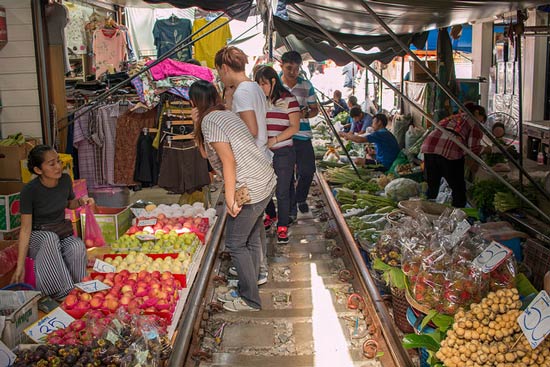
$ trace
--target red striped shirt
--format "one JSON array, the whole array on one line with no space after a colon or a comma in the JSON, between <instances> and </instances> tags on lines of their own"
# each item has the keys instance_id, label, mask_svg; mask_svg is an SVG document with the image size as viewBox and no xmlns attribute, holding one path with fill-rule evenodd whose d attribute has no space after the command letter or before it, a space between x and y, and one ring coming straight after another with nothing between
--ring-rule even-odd
<instances>
[{"instance_id":1,"label":"red striped shirt","mask_svg":"<svg viewBox=\"0 0 550 367\"><path fill-rule=\"evenodd\" d=\"M294 96L290 95L278 99L275 103L268 103L268 105L266 117L268 138L275 137L277 136L287 129L290 125L289 114L292 113L300 112L300 107L298 102ZM291 138L274 145L271 150L294 145Z\"/></svg>"}]
</instances>

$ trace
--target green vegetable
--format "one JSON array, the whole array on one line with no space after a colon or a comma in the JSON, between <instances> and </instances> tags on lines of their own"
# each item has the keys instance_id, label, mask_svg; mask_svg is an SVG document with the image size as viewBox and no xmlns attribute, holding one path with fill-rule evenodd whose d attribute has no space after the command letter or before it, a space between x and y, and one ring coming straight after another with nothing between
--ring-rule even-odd
<instances>
[{"instance_id":1,"label":"green vegetable","mask_svg":"<svg viewBox=\"0 0 550 367\"><path fill-rule=\"evenodd\" d=\"M485 162L491 167L499 163L504 163L507 161L502 153L485 153L482 158Z\"/></svg>"},{"instance_id":2,"label":"green vegetable","mask_svg":"<svg viewBox=\"0 0 550 367\"><path fill-rule=\"evenodd\" d=\"M437 352L440 347L440 343L438 342L429 334L418 335L414 334L406 334L403 339L403 346L408 349L417 348L425 348L433 352Z\"/></svg>"},{"instance_id":3,"label":"green vegetable","mask_svg":"<svg viewBox=\"0 0 550 367\"><path fill-rule=\"evenodd\" d=\"M497 192L494 196L494 206L496 210L500 212L504 212L519 208L521 207L521 203L519 198L510 192Z\"/></svg>"},{"instance_id":4,"label":"green vegetable","mask_svg":"<svg viewBox=\"0 0 550 367\"><path fill-rule=\"evenodd\" d=\"M494 198L496 193L501 191L504 192L508 190L505 185L498 181L490 180L482 180L475 183L470 190L470 193L474 202L478 208L483 209L490 210L494 209Z\"/></svg>"},{"instance_id":5,"label":"green vegetable","mask_svg":"<svg viewBox=\"0 0 550 367\"><path fill-rule=\"evenodd\" d=\"M388 286L393 287L400 289L404 289L407 287L406 278L405 274L400 267L392 266L388 265L378 258L375 258L373 264L373 269L378 270L382 272L382 277Z\"/></svg>"}]
</instances>

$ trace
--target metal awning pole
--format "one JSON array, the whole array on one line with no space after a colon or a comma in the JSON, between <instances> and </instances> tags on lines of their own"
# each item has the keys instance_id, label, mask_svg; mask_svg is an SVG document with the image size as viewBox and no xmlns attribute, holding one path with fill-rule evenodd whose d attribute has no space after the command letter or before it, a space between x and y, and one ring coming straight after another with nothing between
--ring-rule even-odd
<instances>
[{"instance_id":1,"label":"metal awning pole","mask_svg":"<svg viewBox=\"0 0 550 367\"><path fill-rule=\"evenodd\" d=\"M340 47L353 59L371 71L375 76L381 80L391 89L396 93L400 94L404 100L421 113L436 128L448 139L457 145L474 160L493 175L514 193L523 201L538 213L550 224L550 217L529 200L505 179L499 175L478 156L474 153L458 139L453 135L434 121L434 119L405 95L401 95L400 91L390 82L383 78L378 72L368 65L367 65L346 46L326 30L314 19L295 4L290 5L303 16L308 19L329 39Z\"/></svg>"},{"instance_id":2,"label":"metal awning pole","mask_svg":"<svg viewBox=\"0 0 550 367\"><path fill-rule=\"evenodd\" d=\"M518 86L519 114L519 156L519 163L523 168L523 151L524 147L523 140L523 104L522 65L522 49L521 36L516 34L516 53L518 72ZM523 178L522 169L519 172L519 177L520 189L523 190Z\"/></svg>"},{"instance_id":3,"label":"metal awning pole","mask_svg":"<svg viewBox=\"0 0 550 367\"><path fill-rule=\"evenodd\" d=\"M491 133L488 128L478 121L474 116L452 92L447 86L440 81L418 57L418 56L411 51L408 46L404 44L388 25L372 10L365 0L359 0L360 2L367 11L386 31L395 42L411 57L418 63L420 68L430 77L461 110L465 113L498 148L520 171L532 184L539 191L548 199L550 199L550 194L532 178L532 176L527 173L523 167L502 145Z\"/></svg>"},{"instance_id":4,"label":"metal awning pole","mask_svg":"<svg viewBox=\"0 0 550 367\"><path fill-rule=\"evenodd\" d=\"M57 121L58 124L72 116L74 116L73 120L58 128L58 130L62 130L72 124L80 117L94 108L94 105L89 105L92 103L102 102L132 80L136 78L171 56L180 50L189 46L224 26L236 17L250 10L248 7L233 17L220 24L193 40L191 38L207 27L213 22L223 16L223 12L217 15L213 20L202 27L179 42L172 48L170 50L163 54L156 60L143 68L137 73L112 87L88 103L79 107L74 111L61 118ZM82 113L81 111L85 109Z\"/></svg>"},{"instance_id":5,"label":"metal awning pole","mask_svg":"<svg viewBox=\"0 0 550 367\"><path fill-rule=\"evenodd\" d=\"M330 118L324 109L316 93L315 96L317 104L319 110L323 115L325 122L329 127L333 133L349 161L349 162L359 179L363 179L362 178L354 162L351 158L348 151L331 121ZM284 44L288 51L292 50L288 41L286 37L282 37ZM311 81L309 80L312 85ZM304 75L305 77L305 72Z\"/></svg>"}]
</instances>

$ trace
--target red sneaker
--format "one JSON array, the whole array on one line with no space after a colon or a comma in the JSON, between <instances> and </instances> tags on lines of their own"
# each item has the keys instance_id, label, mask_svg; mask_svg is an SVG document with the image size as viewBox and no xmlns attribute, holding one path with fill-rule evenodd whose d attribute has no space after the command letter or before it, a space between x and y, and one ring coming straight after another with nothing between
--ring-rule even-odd
<instances>
[{"instance_id":1,"label":"red sneaker","mask_svg":"<svg viewBox=\"0 0 550 367\"><path fill-rule=\"evenodd\" d=\"M289 242L288 233L288 227L284 226L280 226L278 227L277 228L277 237L278 241L276 241L280 244L285 244Z\"/></svg>"}]
</instances>

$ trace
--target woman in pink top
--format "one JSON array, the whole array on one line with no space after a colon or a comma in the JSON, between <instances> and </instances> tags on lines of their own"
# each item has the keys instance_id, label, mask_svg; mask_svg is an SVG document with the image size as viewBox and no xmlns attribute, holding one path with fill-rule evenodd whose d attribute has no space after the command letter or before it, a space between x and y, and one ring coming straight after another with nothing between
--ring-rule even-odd
<instances>
[{"instance_id":1,"label":"woman in pink top","mask_svg":"<svg viewBox=\"0 0 550 367\"><path fill-rule=\"evenodd\" d=\"M290 217L290 189L293 181L292 179L296 157L294 152L292 136L298 132L300 123L300 106L296 99L282 84L275 70L269 66L263 66L256 71L255 80L260 86L268 100L267 105L266 119L267 125L268 147L274 153L273 160L273 167L277 176L277 182L276 191L278 215L277 229L278 243L288 243L288 228ZM264 223L267 227L277 220L277 213L272 199L266 209L266 219Z\"/></svg>"}]
</instances>

